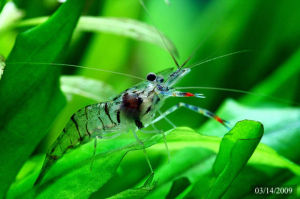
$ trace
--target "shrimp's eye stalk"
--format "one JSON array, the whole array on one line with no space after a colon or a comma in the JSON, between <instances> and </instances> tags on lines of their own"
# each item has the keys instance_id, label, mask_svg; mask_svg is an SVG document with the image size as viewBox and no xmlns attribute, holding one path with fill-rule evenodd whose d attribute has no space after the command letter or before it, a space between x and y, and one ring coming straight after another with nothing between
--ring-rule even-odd
<instances>
[{"instance_id":1,"label":"shrimp's eye stalk","mask_svg":"<svg viewBox=\"0 0 300 199\"><path fill-rule=\"evenodd\" d=\"M152 73L149 73L147 76L147 80L150 81L155 81L156 79L156 74Z\"/></svg>"}]
</instances>

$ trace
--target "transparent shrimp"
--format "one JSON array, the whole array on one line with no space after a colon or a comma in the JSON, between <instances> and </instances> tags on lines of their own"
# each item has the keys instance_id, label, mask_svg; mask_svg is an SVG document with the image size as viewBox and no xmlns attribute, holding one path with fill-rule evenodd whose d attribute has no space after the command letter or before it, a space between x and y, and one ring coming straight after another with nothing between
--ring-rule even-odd
<instances>
[{"instance_id":1,"label":"transparent shrimp","mask_svg":"<svg viewBox=\"0 0 300 199\"><path fill-rule=\"evenodd\" d=\"M171 124L174 129L175 126L166 116L177 110L179 108L183 107L201 114L207 117L214 119L228 129L230 128L227 122L206 109L185 103L180 103L161 113L160 108L168 97L188 97L205 98L202 94L198 93L182 92L173 87L176 83L188 74L192 69L183 66L189 61L187 60L180 66L176 61L177 68L170 68L158 73L149 73L144 81L126 90L110 101L93 104L82 108L72 115L69 121L57 139L47 152L45 160L39 176L36 181L35 185L39 184L53 164L65 154L69 150L80 146L85 143L89 142L91 139L95 139L95 146L93 158L95 154L97 139L104 139L113 138L119 135L119 132L127 132L132 131L138 143L142 145L149 168L152 174L153 170L150 161L145 150L145 146L135 133L140 130L154 124L162 119L164 119ZM82 66L57 63L38 63L14 62L9 65L18 64L50 65L55 66L67 66L92 69L104 72L111 72L118 75L124 75L131 78L142 79L139 77L117 72ZM197 66L202 64L236 54L241 52L230 53L198 63ZM164 141L169 155L169 153L164 133L163 135ZM176 59L174 55L171 59ZM155 117L158 112L159 116Z\"/></svg>"},{"instance_id":2,"label":"transparent shrimp","mask_svg":"<svg viewBox=\"0 0 300 199\"><path fill-rule=\"evenodd\" d=\"M166 117L168 115L181 107L191 110L213 119L228 129L230 129L228 122L206 109L185 103L181 102L164 112L160 113L160 110L167 98L174 97L187 97L204 98L204 94L180 91L173 87L177 83L191 71L191 68L185 66L191 58L194 53L190 56L180 65L176 59L176 56L166 46L163 38L161 38L163 43L168 51L177 68L172 68L156 73L149 73L144 81L126 90L110 101L88 105L80 109L75 113L71 117L64 129L47 153L41 172L34 185L40 184L46 173L56 161L62 157L68 150L75 148L95 138L95 149L96 147L97 139L101 139L112 138L119 135L119 132L127 132L131 131L138 143L142 145L149 168L152 174L153 170L151 164L146 152L144 144L138 137L136 133L137 131L152 125L161 120L165 119L170 122ZM238 51L198 63L197 66L211 61L242 52ZM48 63L29 63L31 64L44 65L71 66L85 68L82 66L70 65L66 64ZM139 77L126 74L128 76L139 79ZM26 63L24 62L17 62L11 64ZM147 12L145 5L141 1L143 6ZM112 72L99 69L95 69L107 72ZM117 75L122 73L115 72Z\"/></svg>"},{"instance_id":3,"label":"transparent shrimp","mask_svg":"<svg viewBox=\"0 0 300 199\"><path fill-rule=\"evenodd\" d=\"M193 105L181 102L173 106L164 112L161 112L160 109L168 98L173 97L186 97L205 98L204 94L179 91L183 89L210 89L256 95L260 95L252 92L240 90L210 87L173 87L192 70L190 69L212 61L241 53L248 52L243 50L226 54L199 62L190 66L192 67L185 67L186 61L181 65L176 68L169 68L158 73L149 73L144 81L126 90L111 100L106 102L101 102L85 106L72 115L69 121L57 139L48 151L40 174L35 183L35 185L39 184L46 173L56 161L62 157L68 151L94 139L96 148L97 139L110 139L119 135L119 132L127 132L132 131L138 143L142 145L149 168L152 174L153 170L150 161L148 157L143 143L138 137L136 133L140 129L143 133L143 129L154 124L163 119L170 123L173 128L177 127L166 117L180 108L185 108L203 115L216 121L230 131L230 124L225 120L206 109ZM28 63L28 64L77 67L103 71L104 72L112 72L118 75L125 75L131 78L142 79L136 76L95 68L73 65L57 63ZM17 64L21 63L25 64L28 62L15 62L10 64ZM168 147L163 133L164 140L169 154Z\"/></svg>"},{"instance_id":4,"label":"transparent shrimp","mask_svg":"<svg viewBox=\"0 0 300 199\"><path fill-rule=\"evenodd\" d=\"M110 101L105 102L101 102L87 106L74 113L60 135L47 153L46 159L41 172L35 184L40 182L48 169L71 148L77 147L93 139L101 138L99 139L111 138L112 134L119 132L127 132L132 131L138 143L142 145L151 172L153 173L153 169L147 156L143 142L136 135L137 130L145 128L157 122L162 119L165 119L167 115L182 107L186 108L201 114L207 117L212 118L230 130L227 122L209 111L205 109L184 103L180 103L172 107L168 110L155 117L167 98L172 97L189 97L204 98L203 94L197 93L183 92L175 89L173 86L190 72L190 68L184 68L183 65L178 68L170 68L157 74L153 73L149 73L144 81L126 90Z\"/></svg>"}]
</instances>

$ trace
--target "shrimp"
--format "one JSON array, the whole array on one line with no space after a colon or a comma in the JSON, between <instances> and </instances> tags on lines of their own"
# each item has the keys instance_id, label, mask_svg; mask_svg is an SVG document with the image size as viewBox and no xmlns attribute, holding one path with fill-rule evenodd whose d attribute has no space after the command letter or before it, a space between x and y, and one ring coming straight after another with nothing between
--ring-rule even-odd
<instances>
[{"instance_id":1,"label":"shrimp","mask_svg":"<svg viewBox=\"0 0 300 199\"><path fill-rule=\"evenodd\" d=\"M110 101L88 105L80 109L72 115L69 121L46 155L46 159L44 163L40 174L35 183L38 184L42 179L48 169L70 149L77 147L93 139L104 139L111 138L118 135L118 132L127 132L132 131L138 143L142 145L145 151L143 143L136 134L137 130L145 128L159 121L164 118L169 114L177 110L178 108L183 107L196 112L213 119L220 123L228 129L230 129L227 122L208 110L192 105L181 102L156 117L157 113L168 97L189 97L204 98L204 94L179 91L172 87L192 70L182 65L177 68L170 68L158 73L149 73L144 81L126 90ZM146 157L147 161L151 171L153 174L153 170L147 155Z\"/></svg>"},{"instance_id":2,"label":"shrimp","mask_svg":"<svg viewBox=\"0 0 300 199\"><path fill-rule=\"evenodd\" d=\"M97 139L109 139L119 135L119 132L132 132L137 142L142 145L150 171L153 173L153 170L145 149L144 143L138 137L136 133L137 131L152 125L161 120L165 119L174 126L166 117L168 115L182 107L201 114L207 117L214 119L228 129L230 129L228 122L206 109L193 105L181 102L161 114L160 110L167 98L174 97L189 97L204 98L204 94L179 91L173 86L177 83L191 71L191 68L185 67L194 53L190 56L180 65L176 59L176 57L168 47L160 32L156 29L161 38L163 44L165 48L169 53L174 62L176 67L167 69L158 73L149 73L144 81L124 91L110 101L88 105L80 109L73 114L63 130L46 154L46 157L39 175L35 182L35 186L40 183L51 166L67 152L72 149L80 146L94 139L95 143L94 156L96 147ZM197 65L235 54L231 53L204 62L197 63ZM74 66L74 65L47 63L33 63L36 64L46 64L68 66ZM149 13L142 0L139 1L147 13Z\"/></svg>"}]
</instances>

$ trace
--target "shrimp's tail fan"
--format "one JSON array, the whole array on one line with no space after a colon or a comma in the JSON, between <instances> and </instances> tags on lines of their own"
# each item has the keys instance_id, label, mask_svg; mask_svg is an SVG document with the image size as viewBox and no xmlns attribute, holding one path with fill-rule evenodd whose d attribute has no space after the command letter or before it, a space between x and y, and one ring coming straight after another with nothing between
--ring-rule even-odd
<instances>
[{"instance_id":1,"label":"shrimp's tail fan","mask_svg":"<svg viewBox=\"0 0 300 199\"><path fill-rule=\"evenodd\" d=\"M50 168L56 161L56 159L51 156L47 154L47 156L46 157L40 173L34 184L34 186L36 186L40 184L44 177L47 172Z\"/></svg>"}]
</instances>

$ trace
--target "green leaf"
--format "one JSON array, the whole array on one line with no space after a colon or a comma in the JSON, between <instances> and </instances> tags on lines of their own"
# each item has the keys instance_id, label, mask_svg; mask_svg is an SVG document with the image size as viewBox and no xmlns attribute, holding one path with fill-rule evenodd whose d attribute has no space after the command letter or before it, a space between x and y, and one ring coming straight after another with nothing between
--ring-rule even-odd
<instances>
[{"instance_id":1,"label":"green leaf","mask_svg":"<svg viewBox=\"0 0 300 199\"><path fill-rule=\"evenodd\" d=\"M38 198L52 197L54 190L56 194L55 198L88 198L90 195L101 187L112 177L125 154L132 150L142 149L142 147L133 137L130 133L124 135L117 138L119 139L99 140L97 141L97 145L95 161L91 170L91 160L94 149L94 141L90 142L74 150L67 154L61 159L50 169L48 174L46 174L44 183L37 189ZM163 137L160 135L156 135L145 141L145 145L149 146L157 142Z\"/></svg>"},{"instance_id":2,"label":"green leaf","mask_svg":"<svg viewBox=\"0 0 300 199\"><path fill-rule=\"evenodd\" d=\"M154 174L151 174L149 178L146 181L142 187L136 188L128 189L117 194L113 196L109 197L109 199L126 199L128 198L133 199L137 198L136 199L144 198L154 187L156 185L152 182Z\"/></svg>"},{"instance_id":3,"label":"green leaf","mask_svg":"<svg viewBox=\"0 0 300 199\"><path fill-rule=\"evenodd\" d=\"M78 96L92 100L96 102L109 100L113 95L114 97L115 93L112 88L112 87L102 82L93 79L80 76L62 76L61 79L61 88L62 90L68 98L70 98L74 97L74 95Z\"/></svg>"},{"instance_id":4,"label":"green leaf","mask_svg":"<svg viewBox=\"0 0 300 199\"><path fill-rule=\"evenodd\" d=\"M23 64L7 64L0 83L0 103L2 108L0 110L0 142L1 146L0 153L0 159L4 161L0 166L0 179L1 183L0 192L1 199L13 181L17 173L39 142L47 132L54 119L65 103L64 97L60 91L58 82L59 70L44 66L34 66ZM72 35L73 30L79 17L84 1L80 0L69 0L58 9L56 13L43 24L20 34L16 40L15 45L8 58L6 63L27 62L53 62L61 57Z\"/></svg>"},{"instance_id":5,"label":"green leaf","mask_svg":"<svg viewBox=\"0 0 300 199\"><path fill-rule=\"evenodd\" d=\"M47 184L45 190L38 190L38 196L35 198L51 198L55 199L70 198L88 198L91 194L97 190L107 182L112 176L117 168L120 161L124 155L124 153L112 153L101 158L97 158L93 164L92 170L91 167L91 161L85 161L85 164L79 165L78 169L72 171L61 177L55 179L55 183L51 184ZM84 155L87 156L87 154Z\"/></svg>"},{"instance_id":6,"label":"green leaf","mask_svg":"<svg viewBox=\"0 0 300 199\"><path fill-rule=\"evenodd\" d=\"M217 177L216 181L212 187L208 195L208 198L220 198L226 192L228 188L246 164L256 148L260 140L263 135L263 127L261 123L253 121L247 120L243 120L245 121L238 122L232 130L224 136L220 145L220 149L215 162L213 168L214 173Z\"/></svg>"},{"instance_id":7,"label":"green leaf","mask_svg":"<svg viewBox=\"0 0 300 199\"><path fill-rule=\"evenodd\" d=\"M33 184L39 173L37 168L41 167L40 161L36 163L36 168L35 172L24 172L12 188L9 192L10 199L21 195L25 197L44 198L87 198L94 192L100 188L115 174L116 170L125 154L133 150L139 150L143 147L134 139L132 134L121 134L120 137L114 139L98 140L97 144L95 160L91 168L92 156L95 149L93 140L90 142L67 153L53 165L45 176L45 179L43 180L41 185L33 188ZM147 147L158 142L163 137L160 135L156 135L154 137L142 139ZM145 186L149 190L151 186L147 184ZM55 196L53 196L53 192L56 192Z\"/></svg>"},{"instance_id":8,"label":"green leaf","mask_svg":"<svg viewBox=\"0 0 300 199\"><path fill-rule=\"evenodd\" d=\"M0 81L3 74L5 66L6 66L4 58L0 55Z\"/></svg>"},{"instance_id":9,"label":"green leaf","mask_svg":"<svg viewBox=\"0 0 300 199\"><path fill-rule=\"evenodd\" d=\"M172 41L167 38L164 34L160 32L154 27L142 22L128 18L118 18L100 17L84 16L80 18L77 29L80 31L95 32L102 32L114 34L128 37L137 40L149 42L157 45L167 50L166 47L171 50L174 54L178 54L177 50ZM19 23L18 26L22 27L23 26L33 26L42 23L47 20L48 17L40 17L26 20Z\"/></svg>"},{"instance_id":10,"label":"green leaf","mask_svg":"<svg viewBox=\"0 0 300 199\"><path fill-rule=\"evenodd\" d=\"M0 14L2 10L7 1L8 0L0 0Z\"/></svg>"},{"instance_id":11,"label":"green leaf","mask_svg":"<svg viewBox=\"0 0 300 199\"><path fill-rule=\"evenodd\" d=\"M181 178L174 180L174 181L170 190L170 191L166 197L166 199L170 199L175 198L182 192L191 184L188 178L186 177L181 177Z\"/></svg>"},{"instance_id":12,"label":"green leaf","mask_svg":"<svg viewBox=\"0 0 300 199\"><path fill-rule=\"evenodd\" d=\"M147 187L143 187L141 188L129 189L117 194L113 196L108 198L109 199L129 199L127 198L134 199L138 199L143 198L153 189L148 187Z\"/></svg>"},{"instance_id":13,"label":"green leaf","mask_svg":"<svg viewBox=\"0 0 300 199\"><path fill-rule=\"evenodd\" d=\"M234 124L235 122L246 118L249 119L257 120L264 124L264 135L254 154L250 159L248 165L233 183L229 190L225 194L224 198L243 197L247 194L252 192L253 186L260 184L271 183L278 184L279 181L284 181L279 176L286 175L291 175L291 170L294 175L299 175L299 165L295 164L299 162L299 156L300 126L299 120L300 114L300 109L296 107L274 107L270 106L262 107L258 107L248 106L229 99L221 106L217 114ZM227 132L224 128L216 124L216 122L210 120L197 131L202 134L222 137ZM200 189L200 185L194 188L194 192ZM289 168L290 171L288 171L282 168Z\"/></svg>"},{"instance_id":14,"label":"green leaf","mask_svg":"<svg viewBox=\"0 0 300 199\"><path fill-rule=\"evenodd\" d=\"M108 198L109 199L128 199L126 198L134 199L138 199L143 198L153 189L146 187L141 187L143 188L129 189L127 190L117 194L113 196Z\"/></svg>"},{"instance_id":15,"label":"green leaf","mask_svg":"<svg viewBox=\"0 0 300 199\"><path fill-rule=\"evenodd\" d=\"M155 177L158 181L157 188L152 192L151 192L147 198L156 198L162 195L166 196L172 185L174 178L182 176L187 176L193 186L197 191L197 197L199 197L207 194L209 186L212 182L211 171L216 154L218 153L220 144L222 140L221 138L209 136L204 136L197 133L193 130L188 128L178 128L170 132L167 136L167 141L171 155L171 162L162 164L161 168L157 169L155 173ZM300 176L300 167L294 163L281 156L273 149L265 145L260 143L251 157L247 165L251 166L260 165L260 167L275 168L287 168L295 174ZM150 154L161 151L166 149L164 143L159 143L147 149ZM247 140L242 140L237 142L239 146L245 146L249 156L251 148L246 145L248 145ZM245 130L238 128L234 131L239 130L241 134L246 132L247 125ZM241 160L246 157L242 154L238 153L240 161ZM259 140L250 140L253 145ZM199 181L200 187L196 186ZM223 153L222 157L227 157ZM242 134L243 138L247 136Z\"/></svg>"},{"instance_id":16,"label":"green leaf","mask_svg":"<svg viewBox=\"0 0 300 199\"><path fill-rule=\"evenodd\" d=\"M252 92L262 96L251 96L253 95L246 96L241 99L241 102L244 102L246 104L257 105L261 104L261 100L269 100L274 99L274 102L282 102L285 104L291 103L295 99L297 92L290 92L293 87L297 88L298 84L298 80L300 72L300 68L299 64L300 60L300 49L294 53L287 61L270 75L266 78L253 89L252 88Z\"/></svg>"},{"instance_id":17,"label":"green leaf","mask_svg":"<svg viewBox=\"0 0 300 199\"><path fill-rule=\"evenodd\" d=\"M218 155L214 165L214 173L218 176L222 172L224 167L231 161L235 161L239 165L245 164L251 156L253 152L257 146L260 140L263 135L263 127L261 123L249 120L243 120L245 121L238 122L233 129L226 134L223 138L220 147ZM236 150L239 150L240 156L246 159L237 159L233 156L236 155Z\"/></svg>"},{"instance_id":18,"label":"green leaf","mask_svg":"<svg viewBox=\"0 0 300 199\"><path fill-rule=\"evenodd\" d=\"M293 161L298 161L300 153L298 144L300 141L300 125L299 121L300 113L300 108L285 107L287 108L273 107L254 107L245 105L229 99L221 106L218 112L218 115L224 118L228 121L233 124L238 121L242 120L246 118L250 120L257 120L264 124L265 132L261 142L276 150L280 154ZM220 136L224 136L226 131L221 125L216 125L215 121L210 120L199 129L199 132L206 135Z\"/></svg>"},{"instance_id":19,"label":"green leaf","mask_svg":"<svg viewBox=\"0 0 300 199\"><path fill-rule=\"evenodd\" d=\"M141 147L136 141L131 134L124 134L119 137L109 140L98 140L97 144L96 159L95 165L91 171L89 169L94 148L94 142L88 143L68 153L53 166L46 175L44 183L37 189L37 194L49 198L55 189L56 197L67 197L64 193L68 192L68 198L76 197L77 192L84 198L100 188L113 176L124 154L132 150L141 149ZM167 195L170 190L173 183L173 179L182 176L186 176L193 185L208 172L210 172L222 138L215 137L203 136L188 128L179 128L168 132L167 140L170 151L173 155L169 164L163 163L161 168L155 170L155 182L157 182L157 188L148 197L153 198L158 195ZM248 163L251 165L259 164L274 167L287 168L300 175L300 167L278 155L275 151L264 145L260 144ZM37 168L34 173L24 172L10 191L10 196L23 194L31 188L38 174ZM165 147L164 143L160 141L162 137L161 135L157 135L143 140L146 146L151 146L147 151L151 159L154 153L160 151L164 151ZM148 189L134 189L123 193L119 196L130 194L142 195L149 191ZM41 167L40 162L36 162L36 167ZM270 159L274 160L272 162L268 161Z\"/></svg>"}]
</instances>

